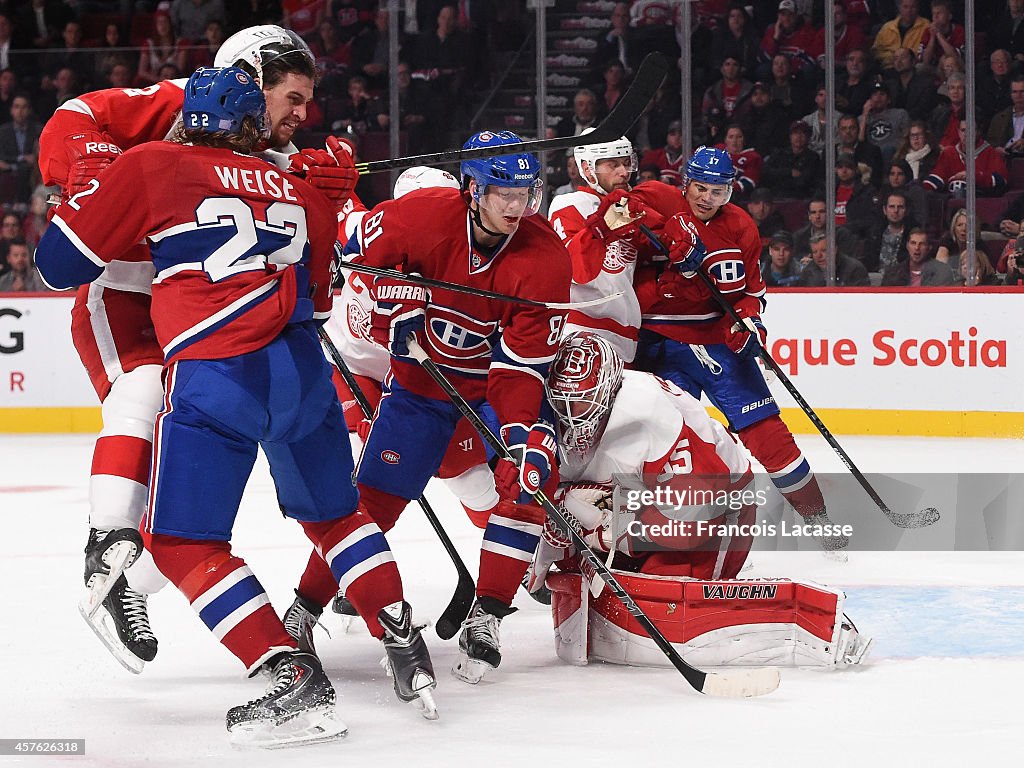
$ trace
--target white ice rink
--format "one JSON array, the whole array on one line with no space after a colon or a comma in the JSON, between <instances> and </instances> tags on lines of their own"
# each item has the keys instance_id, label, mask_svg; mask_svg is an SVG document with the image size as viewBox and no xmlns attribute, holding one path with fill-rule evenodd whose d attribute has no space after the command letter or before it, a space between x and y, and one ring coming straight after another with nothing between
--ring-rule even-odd
<instances>
[{"instance_id":1,"label":"white ice rink","mask_svg":"<svg viewBox=\"0 0 1024 768\"><path fill-rule=\"evenodd\" d=\"M239 663L215 641L173 586L150 599L151 615L160 653L141 676L132 676L115 664L78 615L86 524L91 437L77 436L0 436L0 604L4 641L0 667L0 738L85 738L85 757L0 757L0 766L218 766L380 767L403 766L628 766L635 768L754 766L758 768L916 766L1024 766L1024 727L1019 707L1024 679L1024 556L1020 553L852 553L847 564L828 562L818 553L758 552L748 576L806 577L847 589L847 612L876 643L864 667L839 671L783 670L781 688L762 700L716 701L693 693L675 671L595 665L573 668L557 660L547 610L520 593L517 613L502 624L503 666L475 688L448 675L458 645L427 635L440 680L436 696L442 719L429 723L397 700L378 663L382 648L359 628L345 635L331 614L317 643L351 733L339 742L272 752L239 752L230 748L223 722L226 709L261 694L263 683L242 678ZM280 518L266 466L260 463L250 483L235 530L234 550L249 562L280 612L287 607L310 548L298 525ZM1022 471L1024 441L883 438L842 438L844 445L864 471ZM434 619L449 599L456 578L451 564L417 508L410 506L390 538L418 619ZM473 571L479 537L443 487L432 484L427 494ZM841 471L841 464L822 439L799 438L816 471Z\"/></svg>"}]
</instances>

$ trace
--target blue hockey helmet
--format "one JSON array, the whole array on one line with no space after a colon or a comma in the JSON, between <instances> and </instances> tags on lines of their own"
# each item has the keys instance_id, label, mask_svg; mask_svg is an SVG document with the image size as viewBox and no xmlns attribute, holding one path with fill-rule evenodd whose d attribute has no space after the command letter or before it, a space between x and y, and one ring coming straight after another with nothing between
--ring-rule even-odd
<instances>
[{"instance_id":1,"label":"blue hockey helmet","mask_svg":"<svg viewBox=\"0 0 1024 768\"><path fill-rule=\"evenodd\" d=\"M696 181L707 184L732 184L736 177L736 172L729 154L724 150L700 145L689 160L686 167L686 181Z\"/></svg>"},{"instance_id":2,"label":"blue hockey helmet","mask_svg":"<svg viewBox=\"0 0 1024 768\"><path fill-rule=\"evenodd\" d=\"M238 67L200 68L190 76L185 87L182 115L185 128L210 133L221 131L233 134L240 134L245 117L254 117L260 135L265 135L269 126L267 118L265 95L253 77Z\"/></svg>"},{"instance_id":3,"label":"blue hockey helmet","mask_svg":"<svg viewBox=\"0 0 1024 768\"><path fill-rule=\"evenodd\" d=\"M539 210L542 195L541 164L532 153L512 153L491 157L462 161L461 168L463 188L467 187L470 178L477 183L473 197L479 205L489 186L512 188L526 188L530 190L525 210L523 215L531 215ZM483 131L469 137L462 149L472 149L522 143L522 139L515 133L508 131Z\"/></svg>"}]
</instances>

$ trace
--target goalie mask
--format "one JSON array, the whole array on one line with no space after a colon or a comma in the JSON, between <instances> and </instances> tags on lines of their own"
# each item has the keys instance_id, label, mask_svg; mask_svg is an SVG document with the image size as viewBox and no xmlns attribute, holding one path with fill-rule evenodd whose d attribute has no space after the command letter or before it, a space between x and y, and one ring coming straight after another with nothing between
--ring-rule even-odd
<instances>
[{"instance_id":1,"label":"goalie mask","mask_svg":"<svg viewBox=\"0 0 1024 768\"><path fill-rule=\"evenodd\" d=\"M249 69L262 88L263 84L263 69L273 61L291 53L300 52L315 68L315 59L309 47L303 39L294 32L275 25L259 25L243 29L227 38L219 48L215 57L214 66L218 67L239 66Z\"/></svg>"},{"instance_id":2,"label":"goalie mask","mask_svg":"<svg viewBox=\"0 0 1024 768\"><path fill-rule=\"evenodd\" d=\"M622 382L623 362L610 343L599 335L589 331L578 331L564 338L550 366L545 388L548 399L556 415L560 443L567 450L583 454L591 450L601 438L617 394Z\"/></svg>"},{"instance_id":3,"label":"goalie mask","mask_svg":"<svg viewBox=\"0 0 1024 768\"><path fill-rule=\"evenodd\" d=\"M623 137L613 141L602 143L576 146L573 150L573 156L578 169L581 176L593 190L602 195L611 191L601 186L596 173L599 160L621 159L625 162L630 177L638 168L637 158L629 138ZM581 135L592 132L594 128L587 128Z\"/></svg>"}]
</instances>

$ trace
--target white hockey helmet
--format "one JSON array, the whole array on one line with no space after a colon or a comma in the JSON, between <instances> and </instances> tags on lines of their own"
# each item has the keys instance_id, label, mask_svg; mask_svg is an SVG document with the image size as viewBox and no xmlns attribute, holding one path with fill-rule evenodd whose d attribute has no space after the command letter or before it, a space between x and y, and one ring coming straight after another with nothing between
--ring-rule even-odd
<instances>
[{"instance_id":1,"label":"white hockey helmet","mask_svg":"<svg viewBox=\"0 0 1024 768\"><path fill-rule=\"evenodd\" d=\"M214 66L219 68L223 67L244 65L243 68L251 70L259 84L263 86L263 69L271 62L285 55L296 52L303 54L315 68L315 59L307 43L296 33L276 25L257 25L240 30L225 40L220 47L215 57Z\"/></svg>"},{"instance_id":2,"label":"white hockey helmet","mask_svg":"<svg viewBox=\"0 0 1024 768\"><path fill-rule=\"evenodd\" d=\"M415 166L402 172L396 181L392 198L397 199L414 190L430 188L445 188L460 189L460 184L457 178L447 171L427 166Z\"/></svg>"},{"instance_id":3,"label":"white hockey helmet","mask_svg":"<svg viewBox=\"0 0 1024 768\"><path fill-rule=\"evenodd\" d=\"M590 187L600 194L608 192L600 186L594 173L597 161L603 159L624 157L628 159L631 174L637 170L638 164L634 149L629 139L625 136L610 142L576 146L573 150L573 155L581 177L587 182ZM595 129L589 127L580 134L585 135ZM584 162L588 163L591 171L589 175L584 166Z\"/></svg>"},{"instance_id":4,"label":"white hockey helmet","mask_svg":"<svg viewBox=\"0 0 1024 768\"><path fill-rule=\"evenodd\" d=\"M623 361L614 348L606 339L591 331L577 331L563 338L550 366L545 386L546 395L557 417L557 428L560 442L567 450L582 454L589 452L595 445L603 433L623 377Z\"/></svg>"}]
</instances>

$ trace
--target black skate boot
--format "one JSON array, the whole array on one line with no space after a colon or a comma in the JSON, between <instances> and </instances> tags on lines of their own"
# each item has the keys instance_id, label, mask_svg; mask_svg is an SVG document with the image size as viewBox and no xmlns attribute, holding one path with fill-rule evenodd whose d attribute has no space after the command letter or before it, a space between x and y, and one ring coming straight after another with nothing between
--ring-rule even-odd
<instances>
[{"instance_id":1,"label":"black skate boot","mask_svg":"<svg viewBox=\"0 0 1024 768\"><path fill-rule=\"evenodd\" d=\"M403 602L390 605L381 610L377 617L385 632L383 642L387 655L382 663L388 675L393 678L396 693L402 701L415 703L423 716L430 720L437 719L438 715L432 692L437 684L428 650L419 627L412 624L410 604Z\"/></svg>"},{"instance_id":2,"label":"black skate boot","mask_svg":"<svg viewBox=\"0 0 1024 768\"><path fill-rule=\"evenodd\" d=\"M296 598L286 612L282 620L286 630L297 642L301 651L312 654L316 654L313 638L313 629L317 625L322 614L323 608L301 596L296 589Z\"/></svg>"},{"instance_id":3,"label":"black skate boot","mask_svg":"<svg viewBox=\"0 0 1024 768\"><path fill-rule=\"evenodd\" d=\"M360 617L358 612L349 599L345 597L344 593L339 591L332 600L331 605L332 612L340 616L340 622L344 632L349 632L355 619Z\"/></svg>"},{"instance_id":4,"label":"black skate boot","mask_svg":"<svg viewBox=\"0 0 1024 768\"><path fill-rule=\"evenodd\" d=\"M469 616L463 624L463 630L459 638L460 656L452 670L454 676L470 684L477 684L488 671L499 666L501 661L499 627L501 620L516 610L491 597L480 597L474 604Z\"/></svg>"},{"instance_id":5,"label":"black skate boot","mask_svg":"<svg viewBox=\"0 0 1024 768\"><path fill-rule=\"evenodd\" d=\"M85 583L88 590L80 605L80 612L85 620L119 663L133 673L141 673L145 663L153 659L157 651L157 641L148 622L147 596L130 589L122 572L134 562L142 551L142 540L137 530L125 528L108 532L91 529L86 549Z\"/></svg>"},{"instance_id":6,"label":"black skate boot","mask_svg":"<svg viewBox=\"0 0 1024 768\"><path fill-rule=\"evenodd\" d=\"M226 715L226 725L234 745L247 747L276 748L331 740L346 735L347 727L337 716L335 709L336 694L317 657L309 653L297 651L279 654L265 664L264 668L270 668L270 680L265 695L246 704L231 708Z\"/></svg>"}]
</instances>

